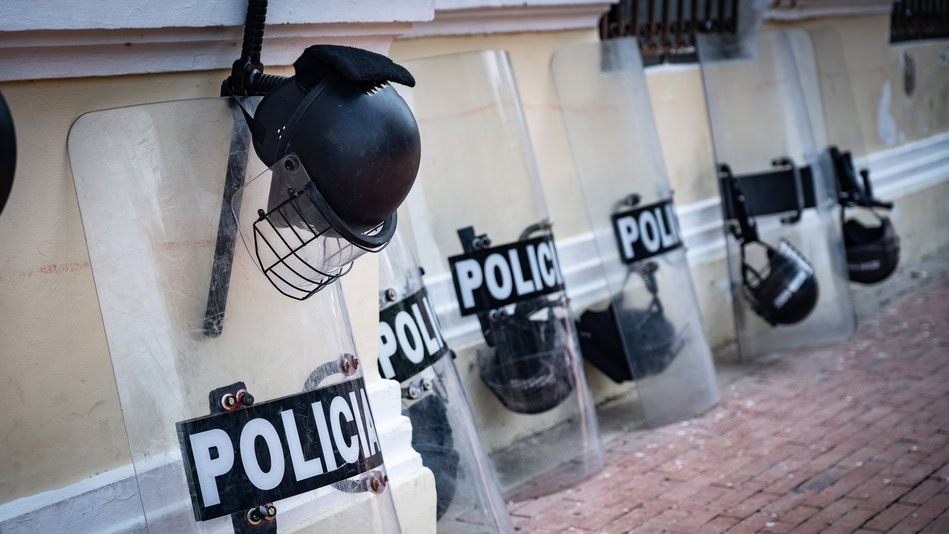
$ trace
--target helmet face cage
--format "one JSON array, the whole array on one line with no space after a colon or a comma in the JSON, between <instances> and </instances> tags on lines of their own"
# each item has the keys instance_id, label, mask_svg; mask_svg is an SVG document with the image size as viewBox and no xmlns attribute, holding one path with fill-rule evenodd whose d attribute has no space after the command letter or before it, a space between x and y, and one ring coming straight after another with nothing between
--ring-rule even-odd
<instances>
[{"instance_id":1,"label":"helmet face cage","mask_svg":"<svg viewBox=\"0 0 949 534\"><path fill-rule=\"evenodd\" d=\"M258 266L275 288L284 295L299 300L304 300L349 271L354 260L367 251L375 251L382 248L362 247L340 235L331 223L332 217L322 204L318 191L296 156L291 154L276 162L271 170L272 176L269 185L260 177L249 183L234 200L235 211L239 210L240 198L252 191L255 200L259 199L267 188L267 210L259 208L252 226L252 240L245 235L245 241ZM384 222L367 233L377 235L388 229ZM390 229L395 230L393 218Z\"/></svg>"},{"instance_id":2,"label":"helmet face cage","mask_svg":"<svg viewBox=\"0 0 949 534\"><path fill-rule=\"evenodd\" d=\"M502 308L488 313L488 320L496 341L496 347L478 354L480 376L485 384L507 408L518 413L533 414L544 412L557 406L571 394L575 386L571 359L575 357L570 348L573 343L568 321L569 311L563 298L538 297L515 305L511 313Z\"/></svg>"},{"instance_id":3,"label":"helmet face cage","mask_svg":"<svg viewBox=\"0 0 949 534\"><path fill-rule=\"evenodd\" d=\"M247 218L254 221L241 231L246 244L261 270L280 293L302 301L349 271L352 261L365 252L379 252L393 237L397 223L396 211L414 184L420 160L420 138L417 124L410 109L389 82L412 86L415 82L410 73L384 56L362 49L331 45L310 46L294 64L295 75L268 89L252 116L238 99L259 159L270 168L273 177L256 186L255 195L247 195L248 183L231 203L239 222L241 197L257 203ZM260 190L266 191L266 209L262 208Z\"/></svg>"}]
</instances>

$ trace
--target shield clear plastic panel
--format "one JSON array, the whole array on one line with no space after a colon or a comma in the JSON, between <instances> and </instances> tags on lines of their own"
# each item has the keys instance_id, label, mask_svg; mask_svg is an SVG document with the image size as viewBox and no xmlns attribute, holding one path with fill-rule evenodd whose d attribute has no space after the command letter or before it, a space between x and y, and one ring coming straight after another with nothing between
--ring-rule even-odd
<instances>
[{"instance_id":1,"label":"shield clear plastic panel","mask_svg":"<svg viewBox=\"0 0 949 534\"><path fill-rule=\"evenodd\" d=\"M844 242L848 247L847 259L851 282L871 284L883 281L898 267L900 246L897 229L900 213L888 200L890 192L886 186L876 188L870 169L864 127L860 122L852 83L849 75L841 37L835 28L819 26L808 30L806 34L794 33L789 35L801 78L817 145L830 147L841 200L840 216L843 224ZM886 246L894 255L878 256L869 251L875 246Z\"/></svg>"},{"instance_id":2,"label":"shield clear plastic panel","mask_svg":"<svg viewBox=\"0 0 949 534\"><path fill-rule=\"evenodd\" d=\"M75 122L69 136L69 155L146 525L153 532L189 532L400 531L345 306L339 284L332 284L304 303L288 299L274 288L244 247L234 247L233 257L216 252L219 223L236 232L228 204L224 201L226 174L240 181L266 171L249 148L249 136L239 111L228 99L203 99L152 104L86 113ZM212 272L230 267L226 309L217 331L205 329ZM245 196L248 207L258 201Z\"/></svg>"},{"instance_id":3,"label":"shield clear plastic panel","mask_svg":"<svg viewBox=\"0 0 949 534\"><path fill-rule=\"evenodd\" d=\"M587 311L581 315L581 329L590 321L589 340L584 342L585 358L615 379L631 377L647 423L659 425L695 416L717 403L718 393L710 350L704 334L685 250L672 203L673 199L652 113L639 51L635 39L625 38L574 46L558 51L552 61L552 70L579 179L603 269L614 315L601 311L605 303L587 303ZM608 321L618 326L618 342L610 344L611 331L598 323ZM610 369L618 364L630 368L623 373Z\"/></svg>"},{"instance_id":4,"label":"shield clear plastic panel","mask_svg":"<svg viewBox=\"0 0 949 534\"><path fill-rule=\"evenodd\" d=\"M440 329L422 280L421 271L400 232L396 231L395 236L380 256L380 374L384 377L400 381L402 389L402 413L412 421L412 443L435 478L438 532L512 532L513 528L493 469L482 444L451 352Z\"/></svg>"},{"instance_id":5,"label":"shield clear plastic panel","mask_svg":"<svg viewBox=\"0 0 949 534\"><path fill-rule=\"evenodd\" d=\"M791 323L772 325L753 307L743 282L743 264L754 266L766 280L769 261L773 272L781 271L762 246L743 248L734 234L739 219L729 208L729 192L722 186L728 266L739 348L742 357L748 359L770 352L833 342L849 337L855 327L855 315L849 290L832 164L826 145L818 144L812 123L814 107L807 104L820 100L812 80L802 76L796 51L807 45L808 35L800 31L762 31L754 45L738 48L721 36L699 35L698 46L716 160L720 167L726 164L735 182L720 178L720 185L742 182L760 241L793 252L786 258L803 257L808 271L812 269L817 291L814 307ZM777 308L800 288L795 278L784 280L787 291L777 291L773 303ZM752 181L774 176L783 172L784 178L770 181L777 189ZM769 206L754 205L753 198ZM748 196L751 189L757 189L759 193ZM775 212L774 204L786 208Z\"/></svg>"},{"instance_id":6,"label":"shield clear plastic panel","mask_svg":"<svg viewBox=\"0 0 949 534\"><path fill-rule=\"evenodd\" d=\"M413 90L400 90L416 115L425 149L417 181L399 219L415 245L419 263L425 267L424 281L447 343L456 351L459 375L474 409L475 420L506 497L524 497L550 493L597 472L604 464L603 449L579 351L573 316L569 310L553 241L554 228L550 224L508 56L502 51L484 51L404 61L419 83Z\"/></svg>"}]
</instances>

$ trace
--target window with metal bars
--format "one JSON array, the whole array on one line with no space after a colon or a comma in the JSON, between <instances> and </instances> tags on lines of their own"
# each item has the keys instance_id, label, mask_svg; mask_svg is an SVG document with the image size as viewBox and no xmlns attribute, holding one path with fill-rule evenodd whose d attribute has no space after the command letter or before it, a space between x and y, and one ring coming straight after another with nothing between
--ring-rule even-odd
<instances>
[{"instance_id":1,"label":"window with metal bars","mask_svg":"<svg viewBox=\"0 0 949 534\"><path fill-rule=\"evenodd\" d=\"M897 43L929 39L949 38L949 0L904 0L894 2L890 22L890 43Z\"/></svg>"},{"instance_id":2,"label":"window with metal bars","mask_svg":"<svg viewBox=\"0 0 949 534\"><path fill-rule=\"evenodd\" d=\"M638 41L645 65L667 62L693 62L697 60L695 48L695 37L697 33L737 33L739 26L740 0L621 0L610 8L599 20L599 33L601 40L623 37L634 37Z\"/></svg>"}]
</instances>

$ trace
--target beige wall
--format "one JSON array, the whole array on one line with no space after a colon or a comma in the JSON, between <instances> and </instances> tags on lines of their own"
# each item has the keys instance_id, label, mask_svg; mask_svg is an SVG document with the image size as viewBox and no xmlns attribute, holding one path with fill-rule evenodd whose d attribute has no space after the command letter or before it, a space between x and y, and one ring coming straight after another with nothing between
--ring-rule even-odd
<instances>
[{"instance_id":1,"label":"beige wall","mask_svg":"<svg viewBox=\"0 0 949 534\"><path fill-rule=\"evenodd\" d=\"M0 85L17 121L20 150L17 177L10 200L0 220L0 388L8 399L0 415L0 503L64 485L129 462L129 455L66 152L66 138L71 122L83 112L107 107L216 95L223 71L185 74L6 83ZM840 29L844 38L848 71L853 78L864 141L873 151L949 130L949 81L946 42L890 47L886 42L886 16L822 20ZM401 59L484 48L504 48L510 52L556 234L560 238L585 232L588 228L549 70L550 56L556 48L597 39L593 31L560 32L398 40L392 47L392 56ZM701 79L696 67L651 70L648 81L666 161L679 206L716 194ZM910 239L904 255L908 260L949 241L945 232L926 233L937 220L946 226L945 184L935 190L916 193L899 201L904 219L899 231ZM725 270L720 261L692 267L711 343L718 346L731 339L730 308L720 285ZM375 298L375 271L368 265L346 283L365 298L350 298L350 311L364 334L356 337L364 356L374 352ZM902 52L906 51L917 60L917 87L913 98L903 94Z\"/></svg>"}]
</instances>

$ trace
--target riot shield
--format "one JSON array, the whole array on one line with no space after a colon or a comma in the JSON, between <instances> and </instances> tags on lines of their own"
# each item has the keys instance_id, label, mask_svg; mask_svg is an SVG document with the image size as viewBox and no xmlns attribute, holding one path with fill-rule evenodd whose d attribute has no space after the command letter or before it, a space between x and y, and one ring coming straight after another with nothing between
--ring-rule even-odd
<instances>
[{"instance_id":1,"label":"riot shield","mask_svg":"<svg viewBox=\"0 0 949 534\"><path fill-rule=\"evenodd\" d=\"M228 99L200 99L90 112L76 120L69 135L69 154L146 525L154 532L400 531L384 467L379 441L339 284L334 284L305 302L295 302L277 292L244 247L232 247L233 257L221 252L221 235L236 236L229 197L240 197L247 208L265 209L268 198L234 194L245 178L266 172L249 148L249 134L239 111ZM211 279L230 281L222 330L206 329Z\"/></svg>"},{"instance_id":2,"label":"riot shield","mask_svg":"<svg viewBox=\"0 0 949 534\"><path fill-rule=\"evenodd\" d=\"M761 32L753 48L738 48L721 36L702 35L698 42L721 193L731 289L739 349L744 359L770 352L832 342L849 337L856 323L848 286L832 161L826 148L816 144L791 41L808 38L799 32Z\"/></svg>"},{"instance_id":3,"label":"riot shield","mask_svg":"<svg viewBox=\"0 0 949 534\"><path fill-rule=\"evenodd\" d=\"M894 224L887 213L894 205L877 197L872 184L867 153L840 35L831 27L814 27L805 34L796 32L789 35L809 112L817 147L826 147L832 160L837 189L844 244L850 282L873 284L884 281L895 271L899 263L900 241Z\"/></svg>"},{"instance_id":4,"label":"riot shield","mask_svg":"<svg viewBox=\"0 0 949 534\"><path fill-rule=\"evenodd\" d=\"M590 308L580 316L581 344L585 358L617 382L633 380L647 423L659 425L695 416L717 403L718 394L711 355L704 333L687 260L674 209L672 195L651 110L644 73L636 41L631 37L575 46L556 52L551 66L583 194L611 299L607 310Z\"/></svg>"},{"instance_id":5,"label":"riot shield","mask_svg":"<svg viewBox=\"0 0 949 534\"><path fill-rule=\"evenodd\" d=\"M422 275L411 251L398 231L380 257L379 371L382 377L399 381L402 389L402 413L412 421L412 446L420 453L424 465L433 472L436 484L437 528L439 532L509 532L513 530L495 474L481 443L468 402L454 363L453 353L446 343L422 280Z\"/></svg>"},{"instance_id":6,"label":"riot shield","mask_svg":"<svg viewBox=\"0 0 949 534\"><path fill-rule=\"evenodd\" d=\"M552 226L547 214L507 54L496 50L419 59L404 63L418 79L417 87L404 93L417 118L425 148L418 180L406 203L405 218L421 264L426 267L425 284L447 341L458 354L458 365L484 443L495 466L503 490L508 496L527 497L552 492L602 469L604 458L593 406L579 354L577 336L554 246Z\"/></svg>"}]
</instances>

